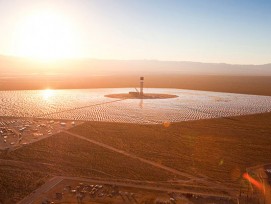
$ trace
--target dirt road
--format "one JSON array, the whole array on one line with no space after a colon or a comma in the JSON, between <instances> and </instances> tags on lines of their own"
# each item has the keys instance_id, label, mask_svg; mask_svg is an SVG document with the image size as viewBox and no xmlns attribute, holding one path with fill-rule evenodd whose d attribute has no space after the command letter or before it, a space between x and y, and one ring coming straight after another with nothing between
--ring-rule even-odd
<instances>
[{"instance_id":1,"label":"dirt road","mask_svg":"<svg viewBox=\"0 0 271 204\"><path fill-rule=\"evenodd\" d=\"M163 165L159 163L145 159L135 155L119 149L113 147L103 143L90 139L85 137L68 131L64 131L65 133L73 136L91 143L107 149L137 160L144 163L155 167L182 177L184 177L197 182L200 183L204 184L211 187L212 188L214 187L221 190L226 191L231 195L235 194L234 193L233 189L231 189L227 187L220 184L215 183L207 180L207 177L202 177L204 178L194 176L177 170Z\"/></svg>"}]
</instances>

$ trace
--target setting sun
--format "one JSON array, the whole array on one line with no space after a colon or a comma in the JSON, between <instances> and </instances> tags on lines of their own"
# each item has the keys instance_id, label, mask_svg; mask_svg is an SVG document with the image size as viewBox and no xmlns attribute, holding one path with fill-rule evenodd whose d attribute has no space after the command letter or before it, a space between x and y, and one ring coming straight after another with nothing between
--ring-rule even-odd
<instances>
[{"instance_id":1,"label":"setting sun","mask_svg":"<svg viewBox=\"0 0 271 204\"><path fill-rule=\"evenodd\" d=\"M129 0L0 0L0 204L51 204L55 203L94 204L120 203L193 204L271 204L271 21L271 0Z\"/></svg>"},{"instance_id":2,"label":"setting sun","mask_svg":"<svg viewBox=\"0 0 271 204\"><path fill-rule=\"evenodd\" d=\"M77 48L79 36L77 36L70 19L65 16L51 10L44 10L31 13L25 18L18 22L18 27L13 37L15 43L13 52L18 56L29 57L33 59L48 60L63 58L76 57L78 49Z\"/></svg>"}]
</instances>

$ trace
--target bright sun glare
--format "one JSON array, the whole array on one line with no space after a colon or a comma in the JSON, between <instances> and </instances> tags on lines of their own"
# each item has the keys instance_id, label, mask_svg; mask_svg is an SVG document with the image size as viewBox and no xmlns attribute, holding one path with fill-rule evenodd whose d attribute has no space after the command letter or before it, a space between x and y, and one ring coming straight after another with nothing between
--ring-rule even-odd
<instances>
[{"instance_id":1,"label":"bright sun glare","mask_svg":"<svg viewBox=\"0 0 271 204\"><path fill-rule=\"evenodd\" d=\"M14 53L19 56L28 57L34 59L49 60L63 58L76 57L77 55L76 50L77 52L76 44L80 38L76 36L76 32L70 20L65 16L53 11L49 10L45 10L43 11L37 11L30 14L26 17L19 21L18 28L14 35L15 42L14 49Z\"/></svg>"},{"instance_id":2,"label":"bright sun glare","mask_svg":"<svg viewBox=\"0 0 271 204\"><path fill-rule=\"evenodd\" d=\"M46 100L46 101L51 99L52 97L53 95L54 97L55 92L54 94L54 90L48 89L42 90L42 93L41 93L44 100Z\"/></svg>"}]
</instances>

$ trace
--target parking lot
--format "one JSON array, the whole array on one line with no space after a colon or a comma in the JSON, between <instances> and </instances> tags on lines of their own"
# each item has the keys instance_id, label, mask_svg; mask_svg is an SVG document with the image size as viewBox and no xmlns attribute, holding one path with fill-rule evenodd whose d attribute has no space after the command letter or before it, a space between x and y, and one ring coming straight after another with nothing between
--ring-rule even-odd
<instances>
[{"instance_id":1,"label":"parking lot","mask_svg":"<svg viewBox=\"0 0 271 204\"><path fill-rule=\"evenodd\" d=\"M50 120L41 119L23 118L12 118L2 117L0 120L0 150L12 150L20 147L47 137L57 133L63 130L68 129L76 125L82 123L78 121Z\"/></svg>"}]
</instances>

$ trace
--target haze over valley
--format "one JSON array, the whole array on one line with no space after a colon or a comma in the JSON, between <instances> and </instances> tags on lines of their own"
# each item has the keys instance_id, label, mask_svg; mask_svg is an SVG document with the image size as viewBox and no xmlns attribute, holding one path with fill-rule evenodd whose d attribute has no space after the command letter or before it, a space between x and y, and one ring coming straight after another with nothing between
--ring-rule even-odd
<instances>
[{"instance_id":1,"label":"haze over valley","mask_svg":"<svg viewBox=\"0 0 271 204\"><path fill-rule=\"evenodd\" d=\"M271 76L271 64L254 65L248 64L243 64L209 63L182 61L170 61L148 60L113 60L91 59L72 59L54 60L49 62L17 57L0 56L0 77L11 77L32 75L59 75L59 77L67 75L86 76L94 76L125 75L139 75L137 74L146 75L165 75L215 75L238 76Z\"/></svg>"}]
</instances>

